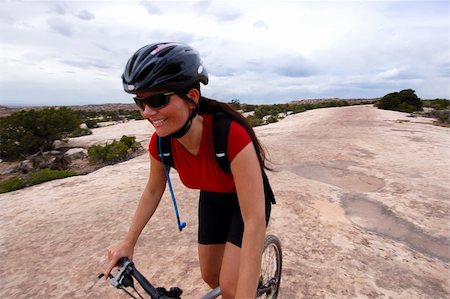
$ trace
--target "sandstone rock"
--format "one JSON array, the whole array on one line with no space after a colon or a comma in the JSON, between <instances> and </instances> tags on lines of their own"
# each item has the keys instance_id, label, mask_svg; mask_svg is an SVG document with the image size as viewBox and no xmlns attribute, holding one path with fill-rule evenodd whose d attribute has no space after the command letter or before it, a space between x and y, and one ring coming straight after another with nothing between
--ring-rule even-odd
<instances>
[{"instance_id":1,"label":"sandstone rock","mask_svg":"<svg viewBox=\"0 0 450 299\"><path fill-rule=\"evenodd\" d=\"M29 160L23 160L25 161L21 161L18 167L19 167L19 169L22 173L26 173L30 172L33 168L33 161Z\"/></svg>"},{"instance_id":2,"label":"sandstone rock","mask_svg":"<svg viewBox=\"0 0 450 299\"><path fill-rule=\"evenodd\" d=\"M82 148L70 148L64 155L72 160L81 159L86 158L88 154L86 149Z\"/></svg>"}]
</instances>

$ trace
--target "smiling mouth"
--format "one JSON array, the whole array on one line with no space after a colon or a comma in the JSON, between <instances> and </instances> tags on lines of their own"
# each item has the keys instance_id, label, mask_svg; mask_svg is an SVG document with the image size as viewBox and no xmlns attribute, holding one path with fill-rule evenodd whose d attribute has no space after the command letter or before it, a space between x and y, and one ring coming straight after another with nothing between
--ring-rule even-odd
<instances>
[{"instance_id":1,"label":"smiling mouth","mask_svg":"<svg viewBox=\"0 0 450 299\"><path fill-rule=\"evenodd\" d=\"M166 117L165 119L153 120L151 121L155 128L163 126L167 121Z\"/></svg>"}]
</instances>

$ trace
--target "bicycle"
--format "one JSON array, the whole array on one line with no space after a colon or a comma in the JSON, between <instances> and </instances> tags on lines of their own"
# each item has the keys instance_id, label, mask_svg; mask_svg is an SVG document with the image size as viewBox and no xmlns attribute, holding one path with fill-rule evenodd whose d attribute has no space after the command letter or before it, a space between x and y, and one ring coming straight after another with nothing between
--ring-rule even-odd
<instances>
[{"instance_id":1,"label":"bicycle","mask_svg":"<svg viewBox=\"0 0 450 299\"><path fill-rule=\"evenodd\" d=\"M125 258L121 258L118 262L118 269L115 275L110 274L108 278L109 282L115 287L122 290L133 298L144 298L137 290L134 284L134 279L136 279L146 293L153 299L180 299L183 292L179 287L173 287L168 290L161 287L155 288L136 268L133 262ZM273 235L266 235L262 257L261 270L256 294L255 298L267 298L276 299L278 295L281 280L282 262L282 256L281 243L277 237ZM201 299L212 299L217 298L221 295L219 286L204 295ZM138 297L135 297L127 288L132 288ZM103 277L103 272L97 278Z\"/></svg>"}]
</instances>

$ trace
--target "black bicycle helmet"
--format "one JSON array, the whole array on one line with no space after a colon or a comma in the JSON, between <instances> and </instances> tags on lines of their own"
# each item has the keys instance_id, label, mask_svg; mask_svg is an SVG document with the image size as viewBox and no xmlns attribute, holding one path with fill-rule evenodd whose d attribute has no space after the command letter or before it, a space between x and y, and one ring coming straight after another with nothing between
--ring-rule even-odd
<instances>
[{"instance_id":1,"label":"black bicycle helmet","mask_svg":"<svg viewBox=\"0 0 450 299\"><path fill-rule=\"evenodd\" d=\"M181 43L171 43L166 42L162 43L156 43L145 46L139 49L128 61L122 76L123 86L124 90L128 93L136 93L140 91L152 90L171 91L183 90L191 87L194 83L201 82L205 85L208 84L208 75L206 70L203 66L198 52L189 46Z\"/></svg>"}]
</instances>

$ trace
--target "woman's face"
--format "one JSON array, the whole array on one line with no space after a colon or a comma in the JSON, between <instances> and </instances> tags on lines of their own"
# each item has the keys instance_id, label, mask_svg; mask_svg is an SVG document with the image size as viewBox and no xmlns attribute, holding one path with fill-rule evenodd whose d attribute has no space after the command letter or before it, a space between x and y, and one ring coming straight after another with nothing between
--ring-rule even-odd
<instances>
[{"instance_id":1,"label":"woman's face","mask_svg":"<svg viewBox=\"0 0 450 299\"><path fill-rule=\"evenodd\" d=\"M179 130L185 123L190 115L190 110L194 107L176 94L172 94L167 105L160 109L154 109L148 105L144 105L144 110L141 110L141 115L146 119L153 125L155 129L157 134L162 137L166 136ZM137 98L145 98L159 93L151 92L143 92L137 94Z\"/></svg>"}]
</instances>

